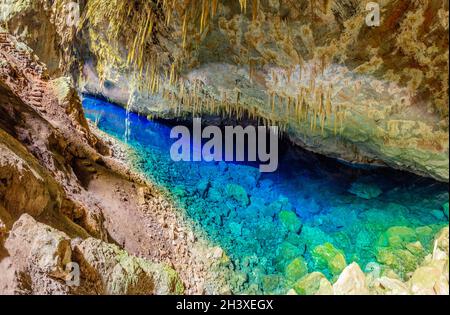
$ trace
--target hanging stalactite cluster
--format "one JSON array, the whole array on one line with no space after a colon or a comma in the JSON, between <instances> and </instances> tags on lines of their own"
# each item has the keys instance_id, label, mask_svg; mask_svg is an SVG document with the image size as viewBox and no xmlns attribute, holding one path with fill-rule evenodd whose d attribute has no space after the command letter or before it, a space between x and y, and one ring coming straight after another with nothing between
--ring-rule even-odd
<instances>
[{"instance_id":1,"label":"hanging stalactite cluster","mask_svg":"<svg viewBox=\"0 0 450 315\"><path fill-rule=\"evenodd\" d=\"M175 67L176 71L182 71L182 60L187 59L194 44L203 33L208 31L210 23L218 15L220 0L112 0L108 1L102 0L91 0L87 2L86 9L80 24L80 29L88 23L95 27L102 27L107 30L106 36L109 43L117 43L119 38L123 42L127 52L124 64L137 72L140 78L150 77L151 73L155 68L159 71L166 68ZM170 60L160 60L158 52L154 50L154 44L157 40L157 33L181 28L180 40L181 44L181 56L171 56ZM257 19L260 0L252 0L252 18ZM243 14L247 12L247 0L238 0ZM174 38L178 32L172 32ZM118 52L119 47L115 47ZM171 66L172 62L176 65Z\"/></svg>"},{"instance_id":2,"label":"hanging stalactite cluster","mask_svg":"<svg viewBox=\"0 0 450 315\"><path fill-rule=\"evenodd\" d=\"M332 84L325 85L318 80L317 73L318 66L313 66L306 84L298 83L298 89L296 93L276 87L279 83L279 76L284 75L283 80L287 80L291 84L298 81L290 78L294 70L287 70L282 75L272 70L273 87L268 92L266 105L253 103L242 99L242 92L237 87L233 90L222 91L219 96L209 92L202 82L197 80L192 82L176 74L174 66L161 77L154 68L151 73L147 90L154 95L160 95L169 105L169 110L177 117L186 118L190 116L209 115L240 120L244 118L254 120L261 124L268 126L279 126L281 135L289 126L295 124L307 126L311 132L320 132L323 136L328 131L336 136L342 134L346 115L346 108L342 104L334 106L332 102L334 92ZM299 73L306 72L310 69L300 69Z\"/></svg>"},{"instance_id":3,"label":"hanging stalactite cluster","mask_svg":"<svg viewBox=\"0 0 450 315\"><path fill-rule=\"evenodd\" d=\"M334 130L334 134L342 133L345 109L332 106L332 86L316 86L316 77L323 72L330 61L329 56L322 55L316 58L319 62L313 68L308 86L300 86L296 94L288 93L279 88L268 91L268 111L242 101L242 94L238 89L233 93L222 93L220 97L208 95L197 83L192 84L184 80L181 74L183 69L182 60L186 58L199 36L208 31L210 23L219 14L220 0L156 0L150 1L130 0L90 0L87 5L86 12L83 18L83 25L88 22L95 26L108 23L108 36L112 42L118 42L119 36L125 43L127 54L124 64L133 69L134 78L130 84L131 90L146 90L150 93L162 95L164 99L169 101L171 110L177 115L204 113L237 118L259 118L261 122L267 125L278 125L283 132L292 123L308 125L312 131L320 130L323 134L326 129ZM152 43L157 40L157 32L167 32L175 22L179 25L182 54L162 61L154 50ZM239 0L239 6L242 14L247 14L251 1L251 18L256 21L260 7L260 0ZM250 82L256 76L259 60L249 58L248 65ZM289 82L292 73L292 69L286 71ZM276 74L272 74L273 79L277 80ZM328 2L327 9L331 6Z\"/></svg>"},{"instance_id":4,"label":"hanging stalactite cluster","mask_svg":"<svg viewBox=\"0 0 450 315\"><path fill-rule=\"evenodd\" d=\"M334 135L342 134L344 123L346 116L346 108L342 105L333 106L332 102L333 96L333 85L330 83L326 84L322 83L317 79L317 75L324 72L323 63L318 63L307 69L298 68L298 81L300 82L296 92L292 94L292 90L283 89L279 82L281 80L280 75L283 76L283 80L289 84L293 81L291 77L294 70L290 69L284 71L280 74L273 70L271 74L273 87L269 89L268 96L268 107L273 115L280 115L281 124L297 123L298 124L305 124L309 126L310 131L315 132L319 130L324 135L326 129L333 130ZM302 73L309 71L309 77L307 80L307 84L303 84L302 77Z\"/></svg>"}]
</instances>

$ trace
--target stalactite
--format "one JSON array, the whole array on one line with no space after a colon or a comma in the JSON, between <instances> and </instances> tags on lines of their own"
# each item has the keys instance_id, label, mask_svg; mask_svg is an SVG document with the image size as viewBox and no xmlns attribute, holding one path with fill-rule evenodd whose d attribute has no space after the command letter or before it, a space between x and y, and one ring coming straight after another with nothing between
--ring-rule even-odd
<instances>
[{"instance_id":1,"label":"stalactite","mask_svg":"<svg viewBox=\"0 0 450 315\"><path fill-rule=\"evenodd\" d=\"M337 116L338 118L337 114L339 113L336 113L334 117L334 134L336 137L337 133L337 121L338 120Z\"/></svg>"},{"instance_id":2,"label":"stalactite","mask_svg":"<svg viewBox=\"0 0 450 315\"><path fill-rule=\"evenodd\" d=\"M333 90L331 83L330 85L327 92L326 99L326 115L329 116L331 115L332 111L332 99L331 101L332 95L332 88Z\"/></svg>"},{"instance_id":3,"label":"stalactite","mask_svg":"<svg viewBox=\"0 0 450 315\"><path fill-rule=\"evenodd\" d=\"M252 20L253 22L257 20L258 16L259 7L260 3L260 0L253 0L252 3Z\"/></svg>"},{"instance_id":4,"label":"stalactite","mask_svg":"<svg viewBox=\"0 0 450 315\"><path fill-rule=\"evenodd\" d=\"M211 18L214 18L216 16L217 12L218 4L218 0L212 0L211 3Z\"/></svg>"},{"instance_id":5,"label":"stalactite","mask_svg":"<svg viewBox=\"0 0 450 315\"><path fill-rule=\"evenodd\" d=\"M188 19L187 12L185 12L183 20L182 31L182 38L183 36L182 45L183 49L187 48L186 47L187 37L187 32L188 24L187 26Z\"/></svg>"},{"instance_id":6,"label":"stalactite","mask_svg":"<svg viewBox=\"0 0 450 315\"><path fill-rule=\"evenodd\" d=\"M246 14L247 8L247 0L239 0L240 5L241 9L241 12L245 14Z\"/></svg>"},{"instance_id":7,"label":"stalactite","mask_svg":"<svg viewBox=\"0 0 450 315\"><path fill-rule=\"evenodd\" d=\"M276 103L276 99L277 95L276 92L273 92L272 97L272 113L275 113Z\"/></svg>"},{"instance_id":8,"label":"stalactite","mask_svg":"<svg viewBox=\"0 0 450 315\"><path fill-rule=\"evenodd\" d=\"M172 63L170 73L169 81L169 85L173 85L174 80L175 76L175 63Z\"/></svg>"}]
</instances>

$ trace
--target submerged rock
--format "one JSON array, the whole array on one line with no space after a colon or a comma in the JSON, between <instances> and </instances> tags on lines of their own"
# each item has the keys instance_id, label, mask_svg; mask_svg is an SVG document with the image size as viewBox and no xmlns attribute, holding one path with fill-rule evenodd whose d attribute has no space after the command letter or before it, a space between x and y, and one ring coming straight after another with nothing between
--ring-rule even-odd
<instances>
[{"instance_id":1,"label":"submerged rock","mask_svg":"<svg viewBox=\"0 0 450 315\"><path fill-rule=\"evenodd\" d=\"M344 254L341 250L336 249L331 243L325 243L314 248L312 252L312 257L316 264L318 268L322 269L326 269L334 276L336 276L342 272L347 265L346 260Z\"/></svg>"},{"instance_id":2,"label":"submerged rock","mask_svg":"<svg viewBox=\"0 0 450 315\"><path fill-rule=\"evenodd\" d=\"M445 217L445 213L441 210L440 210L434 209L436 210L432 210L431 213L435 218L439 220L443 220Z\"/></svg>"},{"instance_id":3,"label":"submerged rock","mask_svg":"<svg viewBox=\"0 0 450 315\"><path fill-rule=\"evenodd\" d=\"M307 275L299 280L295 283L294 288L295 292L300 295L333 295L333 288L331 284L328 280L322 273L318 272L314 272Z\"/></svg>"},{"instance_id":4,"label":"submerged rock","mask_svg":"<svg viewBox=\"0 0 450 315\"><path fill-rule=\"evenodd\" d=\"M447 218L448 220L449 218L449 202L448 202L444 204L443 203L442 209L443 207L443 211L445 215Z\"/></svg>"},{"instance_id":5,"label":"submerged rock","mask_svg":"<svg viewBox=\"0 0 450 315\"><path fill-rule=\"evenodd\" d=\"M359 197L367 200L376 198L382 194L382 190L377 186L378 185L366 183L360 182L353 182L348 192L349 192Z\"/></svg>"},{"instance_id":6,"label":"submerged rock","mask_svg":"<svg viewBox=\"0 0 450 315\"><path fill-rule=\"evenodd\" d=\"M415 231L411 228L404 226L396 226L390 228L380 236L378 243L379 246L398 248L402 248L407 244L413 242L417 240L417 235Z\"/></svg>"},{"instance_id":7,"label":"submerged rock","mask_svg":"<svg viewBox=\"0 0 450 315\"><path fill-rule=\"evenodd\" d=\"M289 262L298 257L302 255L300 248L290 243L285 241L285 242L281 243L277 250L277 254L275 259L275 263L278 269L283 271L285 267Z\"/></svg>"},{"instance_id":8,"label":"submerged rock","mask_svg":"<svg viewBox=\"0 0 450 315\"><path fill-rule=\"evenodd\" d=\"M308 269L307 264L303 257L297 257L286 266L285 270L285 274L286 278L290 281L296 281L301 278L308 273Z\"/></svg>"},{"instance_id":9,"label":"submerged rock","mask_svg":"<svg viewBox=\"0 0 450 315\"><path fill-rule=\"evenodd\" d=\"M416 231L410 228L402 226L398 226L390 228L380 236L376 250L377 261L391 268L403 278L407 277L407 274L414 271L419 266L425 255L425 251L421 242L420 242Z\"/></svg>"},{"instance_id":10,"label":"submerged rock","mask_svg":"<svg viewBox=\"0 0 450 315\"><path fill-rule=\"evenodd\" d=\"M249 199L248 195L246 191L242 186L235 184L229 184L226 186L226 190L228 197L233 199L240 205L244 207L248 205L249 203Z\"/></svg>"},{"instance_id":11,"label":"submerged rock","mask_svg":"<svg viewBox=\"0 0 450 315\"><path fill-rule=\"evenodd\" d=\"M264 291L270 294L271 293L277 293L278 290L284 286L284 281L283 276L279 275L264 275L262 279L262 286Z\"/></svg>"},{"instance_id":12,"label":"submerged rock","mask_svg":"<svg viewBox=\"0 0 450 315\"><path fill-rule=\"evenodd\" d=\"M242 232L242 224L240 224L236 222L231 222L229 225L229 227L230 231L233 236L237 237L241 236Z\"/></svg>"},{"instance_id":13,"label":"submerged rock","mask_svg":"<svg viewBox=\"0 0 450 315\"><path fill-rule=\"evenodd\" d=\"M280 221L285 228L289 231L292 232L297 233L300 231L302 224L296 213L295 213L291 211L286 211L284 210L279 213L279 217Z\"/></svg>"},{"instance_id":14,"label":"submerged rock","mask_svg":"<svg viewBox=\"0 0 450 315\"><path fill-rule=\"evenodd\" d=\"M390 267L396 272L403 278L405 278L409 272L414 271L418 266L423 257L418 257L413 254L408 250L404 249L379 248L377 252L376 258L380 263Z\"/></svg>"}]
</instances>

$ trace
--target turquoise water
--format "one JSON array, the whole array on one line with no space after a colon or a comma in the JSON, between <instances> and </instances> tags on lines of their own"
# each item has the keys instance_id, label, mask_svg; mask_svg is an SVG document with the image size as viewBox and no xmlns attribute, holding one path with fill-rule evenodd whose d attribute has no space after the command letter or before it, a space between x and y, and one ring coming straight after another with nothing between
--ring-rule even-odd
<instances>
[{"instance_id":1,"label":"turquoise water","mask_svg":"<svg viewBox=\"0 0 450 315\"><path fill-rule=\"evenodd\" d=\"M236 271L236 278L230 280L234 293L286 293L306 271L320 271L331 280L335 279L342 269L342 258L347 263L358 262L362 269L387 271L392 270L402 277L406 277L431 249L433 236L449 222L441 207L449 200L448 185L407 173L385 168L357 168L296 148L285 143L280 151L280 166L277 172L261 174L256 165L240 163L173 162L170 158L170 147L175 140L169 137L171 126L130 113L129 118L129 135L127 142L137 153L136 167L162 188L167 189L177 203L187 214L208 236L210 240L223 248L230 259L223 262ZM85 97L83 103L87 118L97 122L100 129L124 142L126 113L124 109L101 100Z\"/></svg>"}]
</instances>

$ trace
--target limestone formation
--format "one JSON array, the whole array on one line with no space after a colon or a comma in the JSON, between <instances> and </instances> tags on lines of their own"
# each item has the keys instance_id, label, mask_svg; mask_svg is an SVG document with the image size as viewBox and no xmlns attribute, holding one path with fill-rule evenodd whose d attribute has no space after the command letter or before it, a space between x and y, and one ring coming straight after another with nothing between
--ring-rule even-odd
<instances>
[{"instance_id":1,"label":"limestone formation","mask_svg":"<svg viewBox=\"0 0 450 315\"><path fill-rule=\"evenodd\" d=\"M157 264L138 258L128 255L126 252L111 244L107 244L99 240L89 238L74 246L74 259L80 263L80 269L83 275L90 281L95 282L100 291L105 294L112 294L116 295L123 294L157 294L161 295L174 294L182 294L184 291L183 285L175 271L167 266L161 264Z\"/></svg>"},{"instance_id":2,"label":"limestone formation","mask_svg":"<svg viewBox=\"0 0 450 315\"><path fill-rule=\"evenodd\" d=\"M131 256L116 246L90 238L83 241L72 240L64 233L35 221L29 214L24 214L14 224L5 244L14 273L14 280L7 283L6 293L37 294L72 294L76 293L101 294L170 294L183 293L183 286L174 270L162 264L155 264L145 260ZM76 263L78 267L75 269L70 268L70 264ZM72 275L73 270L79 270L80 274ZM76 277L76 282L71 283L73 277Z\"/></svg>"}]
</instances>

